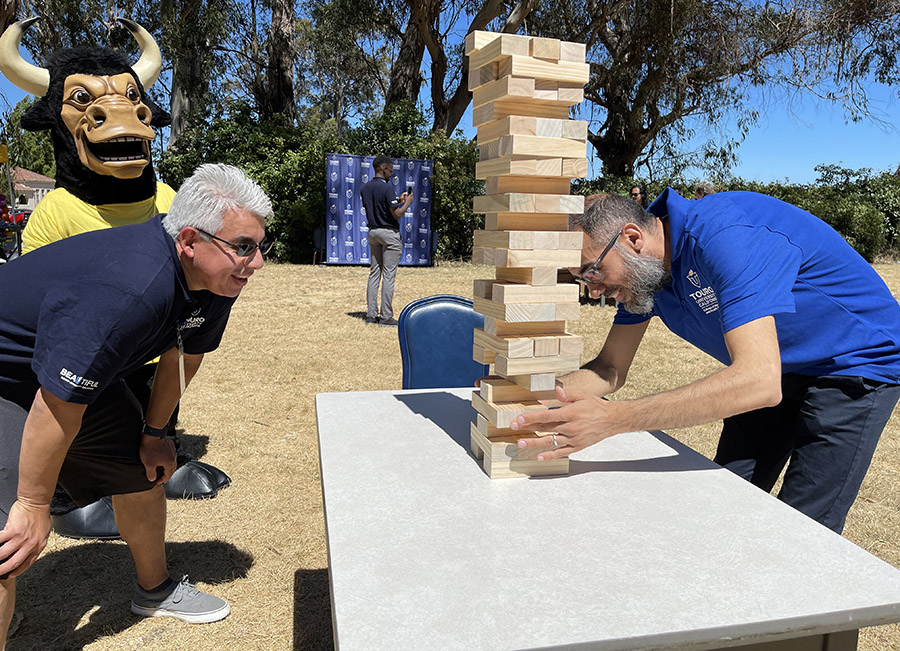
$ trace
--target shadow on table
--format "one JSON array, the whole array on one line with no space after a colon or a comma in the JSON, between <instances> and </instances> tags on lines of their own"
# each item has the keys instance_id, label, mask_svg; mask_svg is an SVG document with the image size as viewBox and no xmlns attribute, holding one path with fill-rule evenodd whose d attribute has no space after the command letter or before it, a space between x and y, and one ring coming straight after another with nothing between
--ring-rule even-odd
<instances>
[{"instance_id":1,"label":"shadow on table","mask_svg":"<svg viewBox=\"0 0 900 651\"><path fill-rule=\"evenodd\" d=\"M667 455L637 459L601 461L591 461L571 459L569 465L569 476L591 472L677 472L722 469L719 465L704 457L692 449L660 431L650 431L649 434L655 438L673 453Z\"/></svg>"},{"instance_id":2,"label":"shadow on table","mask_svg":"<svg viewBox=\"0 0 900 651\"><path fill-rule=\"evenodd\" d=\"M22 623L7 645L8 651L21 651L35 649L80 649L100 639L125 630L142 619L130 611L134 576L134 567L128 547L122 543L91 542L43 555L17 582L17 610L23 614ZM229 543L217 541L166 543L169 564L173 577L180 578L181 573L188 573L191 581L212 584L222 583L245 577L253 563L253 556ZM90 612L87 623L80 621Z\"/></svg>"},{"instance_id":3,"label":"shadow on table","mask_svg":"<svg viewBox=\"0 0 900 651\"><path fill-rule=\"evenodd\" d=\"M450 392L436 392L408 393L394 396L413 412L422 416L433 422L455 442L467 451L470 449L470 435L469 424L475 419L475 411L472 407L470 399L460 398Z\"/></svg>"},{"instance_id":4,"label":"shadow on table","mask_svg":"<svg viewBox=\"0 0 900 651\"><path fill-rule=\"evenodd\" d=\"M300 569L295 573L294 588L294 606L293 651L326 651L334 648L329 577L327 569Z\"/></svg>"}]
</instances>

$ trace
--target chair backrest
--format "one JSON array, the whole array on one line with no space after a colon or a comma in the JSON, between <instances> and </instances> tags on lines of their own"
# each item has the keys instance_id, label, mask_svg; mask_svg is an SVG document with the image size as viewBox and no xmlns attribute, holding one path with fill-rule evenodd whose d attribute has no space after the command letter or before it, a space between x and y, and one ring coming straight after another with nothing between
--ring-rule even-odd
<instances>
[{"instance_id":1,"label":"chair backrest","mask_svg":"<svg viewBox=\"0 0 900 651\"><path fill-rule=\"evenodd\" d=\"M398 333L402 360L403 380L403 389L437 388L448 387L473 387L475 380L488 374L490 368L473 360L473 330L484 325L484 317L473 310L473 300L459 296L444 294L420 298L410 303L403 309L399 317Z\"/></svg>"}]
</instances>

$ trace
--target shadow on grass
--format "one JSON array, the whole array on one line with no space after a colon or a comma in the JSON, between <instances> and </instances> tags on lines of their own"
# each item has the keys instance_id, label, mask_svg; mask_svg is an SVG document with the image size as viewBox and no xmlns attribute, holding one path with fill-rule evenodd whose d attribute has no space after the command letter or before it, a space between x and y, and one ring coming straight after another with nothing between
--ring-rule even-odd
<instances>
[{"instance_id":1,"label":"shadow on grass","mask_svg":"<svg viewBox=\"0 0 900 651\"><path fill-rule=\"evenodd\" d=\"M190 457L194 459L199 459L207 454L209 441L209 436L205 435L188 434L182 427L176 430L178 444L177 445L179 453L185 453Z\"/></svg>"},{"instance_id":2,"label":"shadow on grass","mask_svg":"<svg viewBox=\"0 0 900 651\"><path fill-rule=\"evenodd\" d=\"M129 607L134 581L133 561L126 545L121 543L92 542L44 555L17 581L17 610L23 614L22 623L7 645L8 651L54 650L65 651L80 649L104 637L118 633L137 623L141 618L131 612ZM184 573L189 573L190 581L213 584L229 582L246 576L254 561L253 556L229 543L220 541L167 543L167 553L172 577L178 579ZM89 613L89 620L81 626L79 621Z\"/></svg>"},{"instance_id":3,"label":"shadow on grass","mask_svg":"<svg viewBox=\"0 0 900 651\"><path fill-rule=\"evenodd\" d=\"M364 321L366 317L367 313L365 312L348 312L345 314L349 317Z\"/></svg>"},{"instance_id":4,"label":"shadow on grass","mask_svg":"<svg viewBox=\"0 0 900 651\"><path fill-rule=\"evenodd\" d=\"M293 651L324 651L334 649L329 576L327 569L300 569L295 573L294 588L294 602Z\"/></svg>"}]
</instances>

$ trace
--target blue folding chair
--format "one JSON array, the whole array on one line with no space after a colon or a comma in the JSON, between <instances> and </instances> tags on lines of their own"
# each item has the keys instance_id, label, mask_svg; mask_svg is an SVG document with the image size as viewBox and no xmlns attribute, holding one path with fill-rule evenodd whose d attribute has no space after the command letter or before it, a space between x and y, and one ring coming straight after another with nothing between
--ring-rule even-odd
<instances>
[{"instance_id":1,"label":"blue folding chair","mask_svg":"<svg viewBox=\"0 0 900 651\"><path fill-rule=\"evenodd\" d=\"M402 389L473 387L475 380L488 374L490 368L473 360L473 330L484 326L484 317L473 310L473 300L455 295L443 294L418 299L407 305L399 316L398 333L402 360L403 380Z\"/></svg>"}]
</instances>

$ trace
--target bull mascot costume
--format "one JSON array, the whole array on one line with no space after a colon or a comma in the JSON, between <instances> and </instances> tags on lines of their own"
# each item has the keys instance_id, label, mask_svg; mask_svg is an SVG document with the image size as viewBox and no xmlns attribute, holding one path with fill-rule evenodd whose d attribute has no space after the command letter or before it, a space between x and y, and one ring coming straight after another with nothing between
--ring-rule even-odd
<instances>
[{"instance_id":1,"label":"bull mascot costume","mask_svg":"<svg viewBox=\"0 0 900 651\"><path fill-rule=\"evenodd\" d=\"M153 127L168 126L171 117L144 93L156 81L161 69L161 53L152 36L139 25L122 17L116 19L132 33L142 53L133 67L123 53L106 48L71 48L52 53L45 69L26 62L18 51L23 33L40 17L33 17L10 26L0 38L0 69L11 83L40 98L22 117L21 126L30 131L50 130L57 169L56 188L38 204L23 234L25 252L44 244L89 230L142 222L167 211L175 192L165 184L157 182L151 161L150 144L155 137ZM119 538L109 497L79 509L59 487L52 506L54 529L62 535L78 538ZM179 447L178 468L165 487L168 498L211 497L231 481L221 470L188 457ZM146 409L156 364L152 362L126 380ZM177 408L168 429L174 437Z\"/></svg>"}]
</instances>

